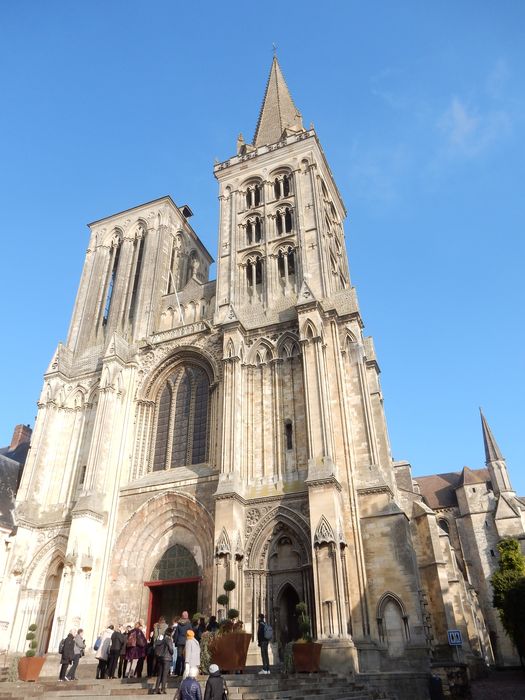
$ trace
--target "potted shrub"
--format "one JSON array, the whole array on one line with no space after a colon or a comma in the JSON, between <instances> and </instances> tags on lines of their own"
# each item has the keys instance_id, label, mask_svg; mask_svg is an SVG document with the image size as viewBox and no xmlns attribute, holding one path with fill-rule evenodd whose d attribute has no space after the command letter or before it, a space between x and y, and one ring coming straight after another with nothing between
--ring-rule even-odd
<instances>
[{"instance_id":1,"label":"potted shrub","mask_svg":"<svg viewBox=\"0 0 525 700\"><path fill-rule=\"evenodd\" d=\"M18 674L20 680L25 681L33 682L37 680L39 676L45 660L45 656L36 656L36 650L38 646L36 635L37 625L33 623L28 627L28 631L26 635L26 639L29 643L29 647L24 656L19 659L18 664Z\"/></svg>"},{"instance_id":2,"label":"potted shrub","mask_svg":"<svg viewBox=\"0 0 525 700\"><path fill-rule=\"evenodd\" d=\"M298 616L298 627L302 637L293 644L293 661L296 672L319 672L322 643L312 641L311 630L311 620L307 613L307 605L303 602L296 604L296 612Z\"/></svg>"},{"instance_id":3,"label":"potted shrub","mask_svg":"<svg viewBox=\"0 0 525 700\"><path fill-rule=\"evenodd\" d=\"M217 600L218 604L224 606L227 614L226 619L222 620L218 632L210 637L205 644L209 651L212 663L217 664L221 670L230 672L243 671L246 665L246 659L251 639L250 633L244 632L243 623L238 619L239 611L233 608L229 608L229 598L228 593L234 590L236 584L231 579L224 583L225 593L220 595Z\"/></svg>"}]
</instances>

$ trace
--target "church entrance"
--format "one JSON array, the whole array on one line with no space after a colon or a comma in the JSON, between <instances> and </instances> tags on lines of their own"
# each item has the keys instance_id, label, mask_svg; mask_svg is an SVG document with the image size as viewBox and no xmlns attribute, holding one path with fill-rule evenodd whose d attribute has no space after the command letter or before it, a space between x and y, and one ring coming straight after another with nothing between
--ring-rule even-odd
<instances>
[{"instance_id":1,"label":"church entrance","mask_svg":"<svg viewBox=\"0 0 525 700\"><path fill-rule=\"evenodd\" d=\"M299 597L295 589L290 584L284 586L279 595L277 603L278 629L280 647L283 649L288 642L298 639L300 635L298 625L297 614L295 608L299 602Z\"/></svg>"},{"instance_id":2,"label":"church entrance","mask_svg":"<svg viewBox=\"0 0 525 700\"><path fill-rule=\"evenodd\" d=\"M185 547L177 544L166 551L153 569L151 580L143 583L149 588L150 593L148 611L147 629L149 633L153 626L160 616L164 616L169 624L180 616L183 611L188 611L190 618L198 611L200 578L198 566L192 554Z\"/></svg>"}]
</instances>

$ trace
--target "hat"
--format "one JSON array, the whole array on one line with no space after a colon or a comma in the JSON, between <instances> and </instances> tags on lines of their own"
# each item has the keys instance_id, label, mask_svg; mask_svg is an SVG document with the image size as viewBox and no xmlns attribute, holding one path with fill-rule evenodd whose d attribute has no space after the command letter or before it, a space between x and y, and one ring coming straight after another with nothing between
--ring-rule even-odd
<instances>
[{"instance_id":1,"label":"hat","mask_svg":"<svg viewBox=\"0 0 525 700\"><path fill-rule=\"evenodd\" d=\"M189 638L193 638L195 635L194 631L193 630L189 630L186 632L186 636Z\"/></svg>"},{"instance_id":2,"label":"hat","mask_svg":"<svg viewBox=\"0 0 525 700\"><path fill-rule=\"evenodd\" d=\"M212 664L209 666L209 670L210 674L215 673L219 671L219 666L216 664Z\"/></svg>"}]
</instances>

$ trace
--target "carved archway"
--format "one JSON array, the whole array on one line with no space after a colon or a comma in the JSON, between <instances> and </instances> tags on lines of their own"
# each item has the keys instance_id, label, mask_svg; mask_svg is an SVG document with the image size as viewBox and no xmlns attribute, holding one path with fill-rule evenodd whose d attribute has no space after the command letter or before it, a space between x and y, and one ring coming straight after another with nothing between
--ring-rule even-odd
<instances>
[{"instance_id":1,"label":"carved archway","mask_svg":"<svg viewBox=\"0 0 525 700\"><path fill-rule=\"evenodd\" d=\"M149 591L143 584L149 580L156 565L166 551L178 544L186 548L194 558L197 565L200 582L198 598L202 611L206 612L211 603L211 593L214 525L211 516L204 506L197 500L176 492L166 492L147 501L124 524L115 544L111 568L108 609L109 617L129 621L147 617L149 602ZM128 592L123 600L122 590Z\"/></svg>"}]
</instances>

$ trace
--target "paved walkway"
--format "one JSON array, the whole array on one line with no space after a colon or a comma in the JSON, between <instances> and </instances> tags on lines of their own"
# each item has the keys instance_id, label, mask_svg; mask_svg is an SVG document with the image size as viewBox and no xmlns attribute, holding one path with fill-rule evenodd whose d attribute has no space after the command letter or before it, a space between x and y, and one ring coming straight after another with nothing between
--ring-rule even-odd
<instances>
[{"instance_id":1,"label":"paved walkway","mask_svg":"<svg viewBox=\"0 0 525 700\"><path fill-rule=\"evenodd\" d=\"M471 690L472 694L472 700L525 700L525 671L494 671L485 679L481 679L473 682Z\"/></svg>"}]
</instances>

